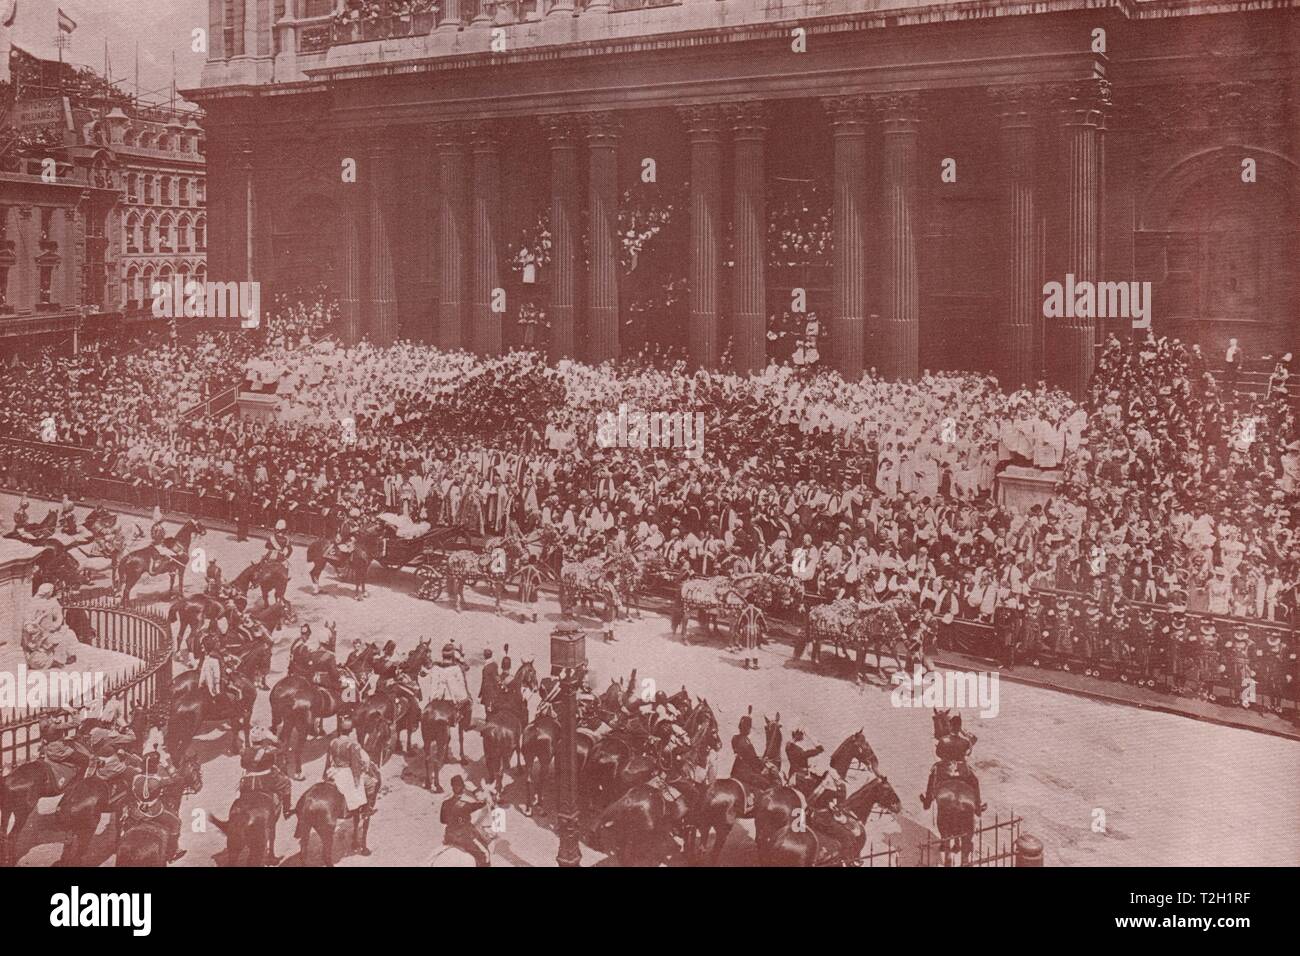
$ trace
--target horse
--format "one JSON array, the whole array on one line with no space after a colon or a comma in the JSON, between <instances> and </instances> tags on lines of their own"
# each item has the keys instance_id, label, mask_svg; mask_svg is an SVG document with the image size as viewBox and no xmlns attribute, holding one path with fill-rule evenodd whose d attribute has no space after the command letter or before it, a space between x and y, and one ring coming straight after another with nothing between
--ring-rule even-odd
<instances>
[{"instance_id":1,"label":"horse","mask_svg":"<svg viewBox=\"0 0 1300 956\"><path fill-rule=\"evenodd\" d=\"M271 730L283 744L282 752L288 759L291 777L302 781L302 747L325 718L340 715L352 709L358 701L348 701L341 674L332 653L323 650L314 653L326 657L328 664L315 671L307 670L309 665L291 661L289 674L276 683L270 692ZM349 657L345 668L353 677L358 698L364 681L358 670L363 669L368 672L378 649L372 641ZM320 683L314 678L318 672L333 676L331 683Z\"/></svg>"},{"instance_id":2,"label":"horse","mask_svg":"<svg viewBox=\"0 0 1300 956\"><path fill-rule=\"evenodd\" d=\"M261 592L263 606L270 606L269 596L274 594L277 602L284 601L290 575L288 569L278 561L264 560L252 562L233 579L229 582L229 589L246 596L251 588L258 587Z\"/></svg>"},{"instance_id":3,"label":"horse","mask_svg":"<svg viewBox=\"0 0 1300 956\"><path fill-rule=\"evenodd\" d=\"M777 787L759 796L755 802L755 823L756 841L761 853L777 831L792 820L797 810L818 811L822 806L805 807L806 799L810 802L813 792L826 776L822 775L815 782L810 779L807 787L785 786ZM861 764L878 777L878 760L865 737L864 728L844 739L831 755L828 762L840 782L846 781L855 764ZM841 783L832 795L832 799L843 802L845 785Z\"/></svg>"},{"instance_id":4,"label":"horse","mask_svg":"<svg viewBox=\"0 0 1300 956\"><path fill-rule=\"evenodd\" d=\"M301 858L305 866L311 835L314 831L321 841L323 866L334 867L333 846L338 827L345 819L351 818L353 825L353 842L357 845L357 852L367 856L366 838L368 833L369 815L364 807L350 815L343 795L334 784L328 781L322 781L308 788L299 799L295 809L297 821L295 838L299 840Z\"/></svg>"},{"instance_id":5,"label":"horse","mask_svg":"<svg viewBox=\"0 0 1300 956\"><path fill-rule=\"evenodd\" d=\"M450 730L453 725L457 728L459 751L458 762L463 766L466 762L464 751L464 730L471 725L471 705L469 701L463 702L440 698L429 702L421 715L420 725L426 774L425 787L441 794L440 774L450 750Z\"/></svg>"},{"instance_id":6,"label":"horse","mask_svg":"<svg viewBox=\"0 0 1300 956\"><path fill-rule=\"evenodd\" d=\"M879 776L864 785L840 803L841 816L837 818L826 810L811 811L804 821L789 820L765 843L760 845L760 855L764 866L792 867L826 865L852 866L858 864L866 837L865 824L877 807L883 812L894 814L901 812L901 801L885 776Z\"/></svg>"},{"instance_id":7,"label":"horse","mask_svg":"<svg viewBox=\"0 0 1300 956\"><path fill-rule=\"evenodd\" d=\"M242 791L231 806L227 820L223 820L214 813L209 818L226 837L227 843L224 855L225 865L237 866L246 852L248 866L261 866L268 862L273 864L279 861L274 852L277 828L281 810L279 797L266 791Z\"/></svg>"},{"instance_id":8,"label":"horse","mask_svg":"<svg viewBox=\"0 0 1300 956\"><path fill-rule=\"evenodd\" d=\"M174 645L178 660L187 632L190 639L189 652L192 658L197 658L196 640L204 622L214 623L226 615L225 605L219 600L202 592L189 596L179 597L169 605L167 620L168 625L180 623L174 635Z\"/></svg>"},{"instance_id":9,"label":"horse","mask_svg":"<svg viewBox=\"0 0 1300 956\"><path fill-rule=\"evenodd\" d=\"M206 528L196 519L188 519L175 536L167 538L157 548L151 545L137 550L120 559L118 566L118 579L122 586L122 605L129 604L131 590L145 573L152 575L169 574L169 597L179 588L179 592L183 597L185 571L189 563L190 544L193 539L206 534ZM184 557L176 556L179 551ZM163 551L173 552L166 555Z\"/></svg>"},{"instance_id":10,"label":"horse","mask_svg":"<svg viewBox=\"0 0 1300 956\"><path fill-rule=\"evenodd\" d=\"M659 782L649 781L635 783L603 810L592 827L593 838L610 847L611 854L623 865L635 865L646 859L678 830L684 828L683 848L688 859L693 851L691 818L705 789L708 753L721 748L716 720L706 701L702 699L686 719L685 726L691 741L681 759L680 769L664 768Z\"/></svg>"},{"instance_id":11,"label":"horse","mask_svg":"<svg viewBox=\"0 0 1300 956\"><path fill-rule=\"evenodd\" d=\"M513 755L518 755L524 730L528 723L527 703L524 696L525 691L537 691L538 679L533 662L528 660L523 662L508 684L502 687L496 694L491 711L477 729L482 737L487 781L493 784L496 793L502 794L504 772Z\"/></svg>"},{"instance_id":12,"label":"horse","mask_svg":"<svg viewBox=\"0 0 1300 956\"><path fill-rule=\"evenodd\" d=\"M163 823L129 817L125 821L119 818L116 865L120 867L166 867L171 836ZM180 803L185 795L199 793L204 785L200 763L192 757L182 761L178 773L163 785L161 799L164 810L178 818Z\"/></svg>"},{"instance_id":13,"label":"horse","mask_svg":"<svg viewBox=\"0 0 1300 956\"><path fill-rule=\"evenodd\" d=\"M236 705L226 697L224 687L219 699L214 700L205 687L199 686L196 672L190 671L176 679L178 683L193 680L194 684L182 683L189 689L179 694L173 692L169 704L169 714L166 725L165 746L175 761L182 759L204 724L209 722L228 723L231 736L230 755L240 754L239 740L241 729L245 748L250 746L252 714L256 698L256 688L252 680L245 675L238 673L223 675L223 684L235 687L240 695Z\"/></svg>"},{"instance_id":14,"label":"horse","mask_svg":"<svg viewBox=\"0 0 1300 956\"><path fill-rule=\"evenodd\" d=\"M409 682L401 682L395 679L384 681L372 696L358 704L351 714L359 738L365 736L370 725L381 720L389 724L397 737L399 746L401 731L406 730L407 740L403 753L413 750L412 735L419 724L421 710L419 704L421 693L417 680L433 663L430 638L418 642L396 669L396 674L407 677Z\"/></svg>"},{"instance_id":15,"label":"horse","mask_svg":"<svg viewBox=\"0 0 1300 956\"><path fill-rule=\"evenodd\" d=\"M749 790L756 790L754 803L756 807L758 794L778 786L780 777L781 747L783 737L779 711L772 719L764 716L765 730L765 745L762 759L765 766L775 769L766 773L758 785L752 781L747 785L736 779L728 777L719 779L706 789L690 821L692 846L705 847L713 836L712 865L718 865L723 847L737 819L746 816L746 798Z\"/></svg>"},{"instance_id":16,"label":"horse","mask_svg":"<svg viewBox=\"0 0 1300 956\"><path fill-rule=\"evenodd\" d=\"M319 594L319 579L326 566L331 566L340 571L350 572L355 586L354 597L359 600L367 595L366 588L366 579L372 559L370 553L360 542L356 543L350 554L339 551L331 539L321 538L312 541L307 550L307 560L310 567L309 575L312 585L313 593Z\"/></svg>"}]
</instances>

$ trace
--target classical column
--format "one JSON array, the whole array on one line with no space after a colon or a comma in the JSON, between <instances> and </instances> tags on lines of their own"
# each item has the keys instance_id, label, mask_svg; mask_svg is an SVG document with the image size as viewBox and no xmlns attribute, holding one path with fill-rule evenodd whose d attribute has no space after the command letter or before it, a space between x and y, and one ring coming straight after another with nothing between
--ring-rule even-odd
<instances>
[{"instance_id":1,"label":"classical column","mask_svg":"<svg viewBox=\"0 0 1300 956\"><path fill-rule=\"evenodd\" d=\"M575 283L580 214L577 128L571 116L547 116L542 119L550 147L552 190L550 221L551 240L550 297L547 313L551 328L549 355L553 359L575 356L574 339Z\"/></svg>"},{"instance_id":2,"label":"classical column","mask_svg":"<svg viewBox=\"0 0 1300 956\"><path fill-rule=\"evenodd\" d=\"M1038 368L1035 345L1035 331L1042 318L1041 280L1037 259L1036 159L1037 137L1030 106L1038 100L1038 91L1031 87L1009 87L989 90L999 113L1001 164L1004 176L1001 239L1007 256L1002 317L999 327L1002 387L1012 390L1036 381Z\"/></svg>"},{"instance_id":3,"label":"classical column","mask_svg":"<svg viewBox=\"0 0 1300 956\"><path fill-rule=\"evenodd\" d=\"M395 147L385 139L372 144L370 150L370 170L366 177L369 199L370 226L369 317L367 332L374 343L381 345L391 344L397 337L396 289L393 252L391 243L394 218L392 207L393 198L400 187L397 176Z\"/></svg>"},{"instance_id":4,"label":"classical column","mask_svg":"<svg viewBox=\"0 0 1300 956\"><path fill-rule=\"evenodd\" d=\"M475 351L483 355L496 355L502 351L503 313L493 308L503 304L512 308L513 303L503 303L499 299L503 292L499 268L496 231L499 218L500 185L499 152L500 129L494 122L476 123L471 130L473 166L473 220L472 224L473 268L472 285L473 295L471 343Z\"/></svg>"},{"instance_id":5,"label":"classical column","mask_svg":"<svg viewBox=\"0 0 1300 956\"><path fill-rule=\"evenodd\" d=\"M730 117L733 133L735 210L733 231L735 252L733 310L734 367L741 372L762 370L766 364L766 249L765 158L766 110L760 102L745 102L731 107Z\"/></svg>"},{"instance_id":6,"label":"classical column","mask_svg":"<svg viewBox=\"0 0 1300 956\"><path fill-rule=\"evenodd\" d=\"M834 256L832 273L833 295L833 314L827 326L829 346L821 351L846 380L858 380L863 370L863 333L865 318L866 276L865 209L866 141L869 102L864 95L829 97L823 103L831 125L833 148L833 214Z\"/></svg>"},{"instance_id":7,"label":"classical column","mask_svg":"<svg viewBox=\"0 0 1300 956\"><path fill-rule=\"evenodd\" d=\"M1097 282L1101 158L1101 129L1104 111L1109 105L1109 82L1096 78L1053 87L1049 92L1059 104L1061 158L1065 182L1061 229L1058 234L1063 254L1058 260L1063 265L1058 281L1065 282L1065 275L1072 275L1075 282ZM1055 380L1078 400L1085 396L1094 366L1095 319L1075 316L1044 320L1057 328L1046 327L1044 335Z\"/></svg>"},{"instance_id":8,"label":"classical column","mask_svg":"<svg viewBox=\"0 0 1300 956\"><path fill-rule=\"evenodd\" d=\"M241 145L240 160L240 168L244 185L244 255L245 267L243 274L246 280L251 281L255 280L256 244L256 198L254 164L254 152L251 140L245 139Z\"/></svg>"},{"instance_id":9,"label":"classical column","mask_svg":"<svg viewBox=\"0 0 1300 956\"><path fill-rule=\"evenodd\" d=\"M439 279L440 295L437 343L443 349L454 349L462 346L462 322L466 280L463 262L467 246L467 214L465 201L467 170L467 152L464 129L459 123L437 123L433 130L438 157L438 177L441 200L439 231Z\"/></svg>"},{"instance_id":10,"label":"classical column","mask_svg":"<svg viewBox=\"0 0 1300 956\"><path fill-rule=\"evenodd\" d=\"M459 30L463 25L462 0L441 0L440 15L437 26L437 30L444 31L452 31Z\"/></svg>"},{"instance_id":11,"label":"classical column","mask_svg":"<svg viewBox=\"0 0 1300 956\"><path fill-rule=\"evenodd\" d=\"M619 261L617 163L618 122L613 112L595 112L585 116L589 166L588 181L589 234L588 307L588 351L590 360L595 363L619 358Z\"/></svg>"},{"instance_id":12,"label":"classical column","mask_svg":"<svg viewBox=\"0 0 1300 956\"><path fill-rule=\"evenodd\" d=\"M908 92L877 97L875 101L881 112L883 143L883 218L881 322L879 332L880 370L889 379L915 379L918 373L919 300L916 233L917 227L916 193L920 102L919 94Z\"/></svg>"},{"instance_id":13,"label":"classical column","mask_svg":"<svg viewBox=\"0 0 1300 956\"><path fill-rule=\"evenodd\" d=\"M721 179L723 156L722 136L727 118L725 108L717 106L695 106L680 109L690 143L690 260L688 266L688 282L690 290L690 323L688 339L691 363L695 366L714 369L719 361L718 316L722 227L721 216Z\"/></svg>"},{"instance_id":14,"label":"classical column","mask_svg":"<svg viewBox=\"0 0 1300 956\"><path fill-rule=\"evenodd\" d=\"M342 336L345 343L351 345L360 339L364 325L364 237L366 225L365 176L369 170L359 169L357 181L341 183L343 193L341 230L343 237L343 286L341 300ZM351 141L339 145L341 156L349 156L355 160L359 157L350 156Z\"/></svg>"}]
</instances>

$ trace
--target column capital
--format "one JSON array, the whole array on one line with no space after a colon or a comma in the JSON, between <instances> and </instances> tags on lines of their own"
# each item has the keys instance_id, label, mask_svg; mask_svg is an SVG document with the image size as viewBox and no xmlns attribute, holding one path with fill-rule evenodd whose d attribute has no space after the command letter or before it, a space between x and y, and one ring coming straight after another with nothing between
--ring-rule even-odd
<instances>
[{"instance_id":1,"label":"column capital","mask_svg":"<svg viewBox=\"0 0 1300 956\"><path fill-rule=\"evenodd\" d=\"M729 104L704 104L679 107L677 111L692 142L720 139L729 122Z\"/></svg>"},{"instance_id":2,"label":"column capital","mask_svg":"<svg viewBox=\"0 0 1300 956\"><path fill-rule=\"evenodd\" d=\"M853 131L864 130L869 119L872 105L869 97L864 94L852 94L850 95L829 96L822 99L823 108L834 131Z\"/></svg>"},{"instance_id":3,"label":"column capital","mask_svg":"<svg viewBox=\"0 0 1300 956\"><path fill-rule=\"evenodd\" d=\"M885 135L902 134L915 134L919 129L922 111L922 102L920 93L916 91L902 91L873 95L872 103L878 114Z\"/></svg>"},{"instance_id":4,"label":"column capital","mask_svg":"<svg viewBox=\"0 0 1300 956\"><path fill-rule=\"evenodd\" d=\"M468 124L468 138L474 153L495 152L500 146L504 131L504 125L498 120L478 120Z\"/></svg>"},{"instance_id":5,"label":"column capital","mask_svg":"<svg viewBox=\"0 0 1300 956\"><path fill-rule=\"evenodd\" d=\"M579 116L575 114L545 114L537 118L549 143L553 147L569 145L574 145L582 130L582 122Z\"/></svg>"},{"instance_id":6,"label":"column capital","mask_svg":"<svg viewBox=\"0 0 1300 956\"><path fill-rule=\"evenodd\" d=\"M596 111L582 114L582 125L589 145L616 146L621 125L616 112L610 111Z\"/></svg>"},{"instance_id":7,"label":"column capital","mask_svg":"<svg viewBox=\"0 0 1300 956\"><path fill-rule=\"evenodd\" d=\"M452 151L463 150L467 143L469 129L468 124L461 121L439 121L430 125L429 130L430 135L436 149L440 151Z\"/></svg>"},{"instance_id":8,"label":"column capital","mask_svg":"<svg viewBox=\"0 0 1300 956\"><path fill-rule=\"evenodd\" d=\"M759 140L763 139L769 127L768 111L765 101L753 100L726 104L726 115L732 129L734 138L738 140Z\"/></svg>"},{"instance_id":9,"label":"column capital","mask_svg":"<svg viewBox=\"0 0 1300 956\"><path fill-rule=\"evenodd\" d=\"M1035 105L1043 100L1045 94L1042 87L1034 85L1011 85L986 88L986 93L1004 126L1017 126L1032 125Z\"/></svg>"},{"instance_id":10,"label":"column capital","mask_svg":"<svg viewBox=\"0 0 1300 956\"><path fill-rule=\"evenodd\" d=\"M1048 84L1041 88L1048 102L1053 105L1066 125L1080 124L1097 125L1101 123L1103 112L1111 108L1111 82L1095 76L1086 79Z\"/></svg>"}]
</instances>

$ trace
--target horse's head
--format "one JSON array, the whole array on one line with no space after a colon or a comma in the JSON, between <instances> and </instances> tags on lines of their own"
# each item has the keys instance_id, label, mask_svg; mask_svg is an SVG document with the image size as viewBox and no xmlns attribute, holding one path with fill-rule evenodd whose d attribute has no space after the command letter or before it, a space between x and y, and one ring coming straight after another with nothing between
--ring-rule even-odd
<instances>
[{"instance_id":1,"label":"horse's head","mask_svg":"<svg viewBox=\"0 0 1300 956\"><path fill-rule=\"evenodd\" d=\"M403 671L413 676L420 676L429 668L433 666L433 654L431 649L432 639L431 637L419 641L416 646L409 653L402 666Z\"/></svg>"},{"instance_id":2,"label":"horse's head","mask_svg":"<svg viewBox=\"0 0 1300 956\"><path fill-rule=\"evenodd\" d=\"M781 753L781 745L783 737L779 711L772 718L764 715L765 733L765 745L763 757L766 760L779 760Z\"/></svg>"},{"instance_id":3,"label":"horse's head","mask_svg":"<svg viewBox=\"0 0 1300 956\"><path fill-rule=\"evenodd\" d=\"M521 666L516 674L514 681L517 686L528 691L537 691L539 684L538 676L533 660L527 660L522 662Z\"/></svg>"},{"instance_id":4,"label":"horse's head","mask_svg":"<svg viewBox=\"0 0 1300 956\"><path fill-rule=\"evenodd\" d=\"M947 736L951 731L951 726L950 711L946 709L942 710L936 708L932 710L933 733L936 740Z\"/></svg>"},{"instance_id":5,"label":"horse's head","mask_svg":"<svg viewBox=\"0 0 1300 956\"><path fill-rule=\"evenodd\" d=\"M896 815L902 811L901 800L886 776L880 775L857 790L845 800L843 807L863 822L874 808L878 808L883 812Z\"/></svg>"},{"instance_id":6,"label":"horse's head","mask_svg":"<svg viewBox=\"0 0 1300 956\"><path fill-rule=\"evenodd\" d=\"M716 717L706 698L701 698L689 721L689 730L693 739L702 745L715 752L721 750L722 742Z\"/></svg>"},{"instance_id":7,"label":"horse's head","mask_svg":"<svg viewBox=\"0 0 1300 956\"><path fill-rule=\"evenodd\" d=\"M849 740L852 757L871 769L873 773L877 773L878 760L865 737L864 729L859 729Z\"/></svg>"}]
</instances>

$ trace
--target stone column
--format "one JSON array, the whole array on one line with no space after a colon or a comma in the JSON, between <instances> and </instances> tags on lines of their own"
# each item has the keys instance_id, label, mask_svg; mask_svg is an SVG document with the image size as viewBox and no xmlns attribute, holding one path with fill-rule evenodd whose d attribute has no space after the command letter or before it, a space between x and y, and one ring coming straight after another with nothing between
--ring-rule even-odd
<instances>
[{"instance_id":1,"label":"stone column","mask_svg":"<svg viewBox=\"0 0 1300 956\"><path fill-rule=\"evenodd\" d=\"M436 30L442 31L457 31L463 26L462 0L441 0L440 14Z\"/></svg>"},{"instance_id":2,"label":"stone column","mask_svg":"<svg viewBox=\"0 0 1300 956\"><path fill-rule=\"evenodd\" d=\"M1037 258L1038 250L1036 194L1036 162L1037 136L1030 107L1041 95L1033 87L1008 87L989 90L999 114L1000 158L1004 177L1003 188L1004 206L1001 212L1001 238L1007 261L999 336L1003 362L1000 370L1002 386L1010 391L1034 383L1039 365L1035 352L1035 331L1042 316L1041 280Z\"/></svg>"},{"instance_id":3,"label":"stone column","mask_svg":"<svg viewBox=\"0 0 1300 956\"><path fill-rule=\"evenodd\" d=\"M916 231L917 227L916 188L917 177L920 101L919 94L908 92L877 97L875 102L881 113L883 140L883 207L882 285L879 364L882 374L889 379L915 379L918 373L919 299Z\"/></svg>"},{"instance_id":4,"label":"stone column","mask_svg":"<svg viewBox=\"0 0 1300 956\"><path fill-rule=\"evenodd\" d=\"M340 184L343 193L341 230L344 242L342 262L343 286L341 299L342 337L347 345L355 344L360 338L364 327L364 249L367 211L365 197L365 177L369 171L359 167L357 181ZM340 155L360 160L350 152L352 139L340 144Z\"/></svg>"},{"instance_id":5,"label":"stone column","mask_svg":"<svg viewBox=\"0 0 1300 956\"><path fill-rule=\"evenodd\" d=\"M256 200L253 145L251 140L244 140L241 146L240 157L240 167L244 188L244 245L243 256L245 267L243 274L246 280L251 281L255 280L256 244Z\"/></svg>"},{"instance_id":6,"label":"stone column","mask_svg":"<svg viewBox=\"0 0 1300 956\"><path fill-rule=\"evenodd\" d=\"M1058 241L1063 251L1060 281L1065 282L1065 275L1073 275L1075 282L1097 282L1101 159L1101 133L1104 111L1109 105L1109 83L1098 78L1057 86L1048 91L1059 105L1061 159L1065 190ZM1045 320L1044 338L1054 379L1078 400L1085 396L1094 366L1095 319L1074 317Z\"/></svg>"},{"instance_id":7,"label":"stone column","mask_svg":"<svg viewBox=\"0 0 1300 956\"><path fill-rule=\"evenodd\" d=\"M715 368L718 362L718 314L722 228L721 215L721 179L723 156L722 136L727 117L724 108L717 106L696 106L679 110L690 140L690 260L688 266L688 281L690 289L690 324L688 338L691 364L698 367Z\"/></svg>"},{"instance_id":8,"label":"stone column","mask_svg":"<svg viewBox=\"0 0 1300 956\"><path fill-rule=\"evenodd\" d=\"M589 167L588 190L590 263L588 273L588 355L595 364L619 357L619 263L617 159L618 121L613 112L597 112L585 115Z\"/></svg>"},{"instance_id":9,"label":"stone column","mask_svg":"<svg viewBox=\"0 0 1300 956\"><path fill-rule=\"evenodd\" d=\"M566 116L549 116L542 119L550 147L552 186L550 225L551 237L550 296L547 314L551 327L549 354L552 360L574 356L574 318L576 287L575 283L580 221L579 178L577 128L573 118Z\"/></svg>"},{"instance_id":10,"label":"stone column","mask_svg":"<svg viewBox=\"0 0 1300 956\"><path fill-rule=\"evenodd\" d=\"M734 367L741 372L762 370L766 364L766 250L765 159L766 109L760 102L747 102L733 106L729 113L733 132L735 209L733 230L735 250L733 315Z\"/></svg>"},{"instance_id":11,"label":"stone column","mask_svg":"<svg viewBox=\"0 0 1300 956\"><path fill-rule=\"evenodd\" d=\"M372 144L370 151L370 169L366 179L369 198L370 227L369 320L367 331L372 341L380 345L390 345L397 337L396 289L393 252L391 243L393 223L392 202L400 187L397 175L395 147L385 139ZM388 131L380 131L380 136L386 136Z\"/></svg>"},{"instance_id":12,"label":"stone column","mask_svg":"<svg viewBox=\"0 0 1300 956\"><path fill-rule=\"evenodd\" d=\"M827 324L828 347L820 350L845 379L855 381L861 377L863 366L863 332L865 319L866 279L865 210L866 138L869 104L867 96L833 96L822 101L831 125L833 148L833 222L834 256L832 273L833 295L833 315Z\"/></svg>"},{"instance_id":13,"label":"stone column","mask_svg":"<svg viewBox=\"0 0 1300 956\"><path fill-rule=\"evenodd\" d=\"M440 296L437 343L443 349L461 348L462 343L463 305L465 296L466 278L463 262L467 247L467 213L466 208L467 150L464 130L459 123L437 123L433 130L438 156L438 178L441 201L439 231L439 278Z\"/></svg>"},{"instance_id":14,"label":"stone column","mask_svg":"<svg viewBox=\"0 0 1300 956\"><path fill-rule=\"evenodd\" d=\"M486 122L475 124L471 131L473 166L473 210L472 239L474 267L472 281L473 295L471 343L475 351L483 355L496 355L502 351L503 313L493 311L494 300L502 286L500 275L496 232L499 219L500 189L499 149L501 131L497 123Z\"/></svg>"}]
</instances>

